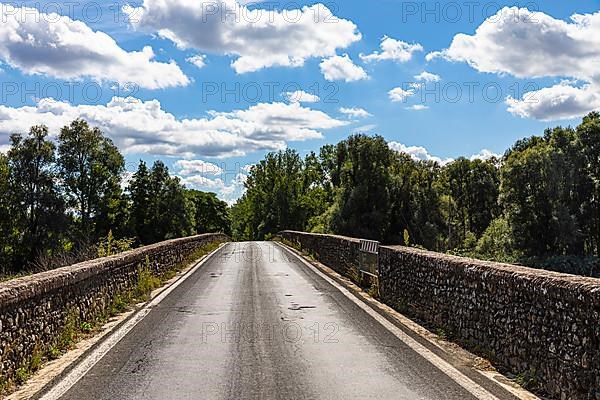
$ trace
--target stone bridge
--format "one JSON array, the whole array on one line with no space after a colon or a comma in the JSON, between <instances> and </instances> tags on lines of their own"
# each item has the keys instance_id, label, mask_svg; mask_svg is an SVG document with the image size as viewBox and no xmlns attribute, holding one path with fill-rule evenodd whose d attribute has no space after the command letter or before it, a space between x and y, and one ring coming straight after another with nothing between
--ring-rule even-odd
<instances>
[{"instance_id":1,"label":"stone bridge","mask_svg":"<svg viewBox=\"0 0 600 400\"><path fill-rule=\"evenodd\" d=\"M163 290L159 291L72 362L49 380L46 367L36 373L37 389L27 383L8 398L75 399L310 399L314 398L439 399L533 399L537 397L490 369L481 367L483 356L501 371L550 398L600 400L600 280L444 255L400 246L379 246L375 278L360 279L360 240L352 238L284 231L279 236L283 244L268 242L225 243L231 239L217 233L168 241L117 255L10 281L0 284L0 359L3 383L14 382L47 357L70 334L114 311L116 301L133 292L147 276L170 276L184 268ZM216 242L223 245L198 262L199 251ZM458 343L470 353L442 339ZM366 285L362 290L352 282Z\"/></svg>"}]
</instances>

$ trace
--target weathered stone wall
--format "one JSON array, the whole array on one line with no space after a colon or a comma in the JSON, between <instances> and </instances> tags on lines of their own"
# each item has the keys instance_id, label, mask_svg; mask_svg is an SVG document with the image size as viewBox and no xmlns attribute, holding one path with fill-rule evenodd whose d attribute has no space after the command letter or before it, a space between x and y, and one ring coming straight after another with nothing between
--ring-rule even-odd
<instances>
[{"instance_id":1,"label":"weathered stone wall","mask_svg":"<svg viewBox=\"0 0 600 400\"><path fill-rule=\"evenodd\" d=\"M312 254L320 261L328 266L340 274L347 276L350 274L350 270L358 265L360 244L358 239L334 235L315 234L293 231L283 231L278 234L281 238L290 242L297 248Z\"/></svg>"},{"instance_id":2,"label":"weathered stone wall","mask_svg":"<svg viewBox=\"0 0 600 400\"><path fill-rule=\"evenodd\" d=\"M382 301L402 312L445 330L447 334L468 348L486 356L498 366L516 375L525 373L536 378L539 387L553 398L600 400L600 280L511 265L480 261L398 246L381 246L379 259L380 291ZM285 231L280 235L289 241L302 244L303 249L313 252L326 265L335 265L338 256L348 260L357 260L353 253L340 255L341 250L331 249L335 243L346 241L342 249L355 245L356 239L339 237L329 238L324 236Z\"/></svg>"},{"instance_id":3,"label":"weathered stone wall","mask_svg":"<svg viewBox=\"0 0 600 400\"><path fill-rule=\"evenodd\" d=\"M215 242L223 242L229 240L227 236L219 234L205 234L196 236L171 240L136 249L117 255L85 262L70 266L0 283L0 356L1 378L4 382L14 377L17 370L29 363L33 355L42 353L55 344L63 332L67 318L74 313L79 320L87 321L107 311L115 297L132 289L137 283L139 270L146 267L147 260L149 269L157 276L175 267L202 246Z\"/></svg>"}]
</instances>

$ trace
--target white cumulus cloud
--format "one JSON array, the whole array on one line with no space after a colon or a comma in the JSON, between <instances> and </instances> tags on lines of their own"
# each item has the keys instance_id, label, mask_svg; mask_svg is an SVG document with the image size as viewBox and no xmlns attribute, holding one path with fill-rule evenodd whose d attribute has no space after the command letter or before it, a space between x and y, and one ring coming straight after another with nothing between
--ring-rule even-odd
<instances>
[{"instance_id":1,"label":"white cumulus cloud","mask_svg":"<svg viewBox=\"0 0 600 400\"><path fill-rule=\"evenodd\" d=\"M156 100L144 101L131 97L115 97L107 105L76 105L47 98L39 100L35 106L12 107L0 105L0 145L5 145L11 132L27 132L31 125L46 124L55 135L62 126L77 118L82 118L103 130L125 153L144 153L173 156L190 159L197 156L220 157L242 156L251 152L261 150L277 150L285 148L288 141L299 141L322 138L321 130L344 126L349 122L334 119L323 112L301 106L297 103L260 103L247 109L228 112L210 112L206 118L180 119L162 109L160 102Z\"/></svg>"},{"instance_id":2,"label":"white cumulus cloud","mask_svg":"<svg viewBox=\"0 0 600 400\"><path fill-rule=\"evenodd\" d=\"M407 62L411 60L414 53L423 51L423 46L417 43L412 44L385 36L384 36L380 42L381 51L376 51L368 55L361 54L360 57L365 62L389 60L401 63Z\"/></svg>"},{"instance_id":3,"label":"white cumulus cloud","mask_svg":"<svg viewBox=\"0 0 600 400\"><path fill-rule=\"evenodd\" d=\"M356 128L355 127L352 131L353 134L365 134L370 133L376 129L378 125L374 124L370 124L368 125L360 126Z\"/></svg>"},{"instance_id":4,"label":"white cumulus cloud","mask_svg":"<svg viewBox=\"0 0 600 400\"><path fill-rule=\"evenodd\" d=\"M499 159L503 156L501 155L493 152L487 149L482 149L479 153L471 156L470 159L471 161L479 159L485 161L489 160L493 158Z\"/></svg>"},{"instance_id":5,"label":"white cumulus cloud","mask_svg":"<svg viewBox=\"0 0 600 400\"><path fill-rule=\"evenodd\" d=\"M478 27L473 35L463 34L456 35L447 49L427 55L429 60L439 57L458 62L465 62L478 71L499 74L509 74L521 79L549 77L569 78L584 82L584 86L578 87L573 84L563 83L524 94L520 99L507 97L508 110L518 116L543 120L553 120L579 117L600 107L600 25L600 12L589 14L573 14L568 22L540 12L534 12L525 8L505 7L486 20Z\"/></svg>"},{"instance_id":6,"label":"white cumulus cloud","mask_svg":"<svg viewBox=\"0 0 600 400\"><path fill-rule=\"evenodd\" d=\"M342 56L337 55L323 60L320 65L321 71L326 80L330 81L343 80L346 82L350 82L368 79L368 75L363 68L354 64L348 55L345 54Z\"/></svg>"},{"instance_id":7,"label":"white cumulus cloud","mask_svg":"<svg viewBox=\"0 0 600 400\"><path fill-rule=\"evenodd\" d=\"M408 89L404 89L400 87L396 87L388 92L388 96L391 101L394 102L401 102L405 101L408 97L414 96L416 92L413 88Z\"/></svg>"},{"instance_id":8,"label":"white cumulus cloud","mask_svg":"<svg viewBox=\"0 0 600 400\"><path fill-rule=\"evenodd\" d=\"M429 107L425 105L419 104L415 104L417 105L412 105L404 108L407 110L417 111L421 111L429 109Z\"/></svg>"},{"instance_id":9,"label":"white cumulus cloud","mask_svg":"<svg viewBox=\"0 0 600 400\"><path fill-rule=\"evenodd\" d=\"M156 89L188 85L190 82L174 61L167 63L155 61L155 55L151 47L147 46L140 51L127 51L121 48L112 37L102 32L93 30L84 23L54 13L44 14L33 8L16 8L0 3L0 60L5 63L27 74L41 74L60 79L77 79L88 78L102 82L116 82L122 85L134 84L147 89Z\"/></svg>"},{"instance_id":10,"label":"white cumulus cloud","mask_svg":"<svg viewBox=\"0 0 600 400\"><path fill-rule=\"evenodd\" d=\"M234 204L236 200L240 198L246 190L244 185L248 176L240 171L228 184L222 178L210 178L202 175L180 176L181 181L186 187L215 193L218 198L226 202L230 205Z\"/></svg>"},{"instance_id":11,"label":"white cumulus cloud","mask_svg":"<svg viewBox=\"0 0 600 400\"><path fill-rule=\"evenodd\" d=\"M186 61L200 69L201 69L206 66L206 56L204 55L196 55L186 58Z\"/></svg>"},{"instance_id":12,"label":"white cumulus cloud","mask_svg":"<svg viewBox=\"0 0 600 400\"><path fill-rule=\"evenodd\" d=\"M414 77L417 81L434 82L438 82L442 79L439 75L427 72L428 71L423 71L422 73L414 76Z\"/></svg>"},{"instance_id":13,"label":"white cumulus cloud","mask_svg":"<svg viewBox=\"0 0 600 400\"><path fill-rule=\"evenodd\" d=\"M286 92L282 94L284 98L293 103L316 103L320 101L320 97L316 95L306 92L302 90L298 90L293 92Z\"/></svg>"},{"instance_id":14,"label":"white cumulus cloud","mask_svg":"<svg viewBox=\"0 0 600 400\"><path fill-rule=\"evenodd\" d=\"M533 118L539 120L545 121L576 118L586 114L591 111L600 110L600 86L593 84L587 84L581 87L572 86L566 83L562 83L548 88L544 88L526 93L522 98L516 99L511 96L507 97L506 102L509 112L514 115L525 118Z\"/></svg>"},{"instance_id":15,"label":"white cumulus cloud","mask_svg":"<svg viewBox=\"0 0 600 400\"><path fill-rule=\"evenodd\" d=\"M179 160L174 164L178 170L178 174L183 176L187 176L196 174L211 175L219 175L223 173L223 168L213 163L208 162L203 160Z\"/></svg>"},{"instance_id":16,"label":"white cumulus cloud","mask_svg":"<svg viewBox=\"0 0 600 400\"><path fill-rule=\"evenodd\" d=\"M334 55L338 49L343 49L362 38L353 21L337 18L324 4L317 4L296 9L277 10L271 8L249 7L234 0L216 0L208 1L186 0L145 0L139 7L126 6L122 9L129 17L131 25L139 30L155 32L160 36L172 41L180 48L192 48L202 51L236 57L231 65L237 73L247 73L274 66L295 67L302 66L307 59L315 57L323 58Z\"/></svg>"},{"instance_id":17,"label":"white cumulus cloud","mask_svg":"<svg viewBox=\"0 0 600 400\"><path fill-rule=\"evenodd\" d=\"M444 158L433 155L424 147L420 146L408 146L399 142L393 141L388 143L388 145L392 150L410 155L413 160L418 161L435 161L441 165L445 165L454 161L454 158ZM487 149L482 149L479 153L468 157L471 160L481 159L485 161L494 158L501 158L501 155L495 153Z\"/></svg>"},{"instance_id":18,"label":"white cumulus cloud","mask_svg":"<svg viewBox=\"0 0 600 400\"><path fill-rule=\"evenodd\" d=\"M372 114L361 108L356 107L350 108L341 107L339 110L341 113L353 118L366 118L372 116Z\"/></svg>"},{"instance_id":19,"label":"white cumulus cloud","mask_svg":"<svg viewBox=\"0 0 600 400\"><path fill-rule=\"evenodd\" d=\"M394 141L388 143L388 145L392 150L410 155L413 160L418 161L433 161L437 162L442 165L446 164L453 161L452 157L443 159L439 157L430 154L427 149L421 146L407 146L401 143Z\"/></svg>"}]
</instances>

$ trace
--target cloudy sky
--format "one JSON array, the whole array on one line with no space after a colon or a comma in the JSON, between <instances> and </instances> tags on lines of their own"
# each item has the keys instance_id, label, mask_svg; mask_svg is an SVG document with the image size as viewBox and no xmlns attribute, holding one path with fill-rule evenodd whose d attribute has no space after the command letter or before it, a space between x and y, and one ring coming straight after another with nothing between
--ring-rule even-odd
<instances>
[{"instance_id":1,"label":"cloudy sky","mask_svg":"<svg viewBox=\"0 0 600 400\"><path fill-rule=\"evenodd\" d=\"M501 153L518 138L541 133L546 126L577 124L581 116L600 107L600 0L523 2L426 1L379 0L375 2L347 0L337 2L216 0L70 1L33 1L0 3L0 151L6 149L9 133L26 131L30 125L45 123L55 135L60 127L79 116L102 128L126 154L128 170L134 170L139 160L163 160L188 186L215 192L230 203L241 195L248 168L270 151L293 147L303 154L356 132L382 134L394 149L411 153L416 158L446 161L459 156L484 157Z\"/></svg>"}]
</instances>

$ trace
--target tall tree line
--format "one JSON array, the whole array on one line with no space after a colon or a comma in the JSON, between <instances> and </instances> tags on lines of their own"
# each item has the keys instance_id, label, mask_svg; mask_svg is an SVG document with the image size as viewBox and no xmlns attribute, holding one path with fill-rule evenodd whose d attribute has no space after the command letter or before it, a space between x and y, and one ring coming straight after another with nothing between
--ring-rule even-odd
<instances>
[{"instance_id":1,"label":"tall tree line","mask_svg":"<svg viewBox=\"0 0 600 400\"><path fill-rule=\"evenodd\" d=\"M42 259L50 264L53 257L88 249L110 234L117 238L131 238L140 245L197 233L230 231L229 205L217 199L215 194L186 189L176 177L170 176L168 168L159 160L149 169L143 161L127 186L123 180L125 161L118 149L98 128L90 127L85 120L77 120L62 128L54 141L49 139L48 127L34 125L27 134L14 134L10 136L10 148L6 154L0 153L0 267L5 274L27 270L35 260Z\"/></svg>"},{"instance_id":2,"label":"tall tree line","mask_svg":"<svg viewBox=\"0 0 600 400\"><path fill-rule=\"evenodd\" d=\"M577 128L561 127L546 130L542 136L534 136L516 142L502 157L485 160L461 158L444 165L435 162L413 160L409 155L392 151L381 136L354 135L336 145L325 145L318 154L310 153L303 159L293 150L269 154L252 169L246 184L247 192L232 209L234 236L241 239L264 239L284 229L297 229L317 232L341 234L378 240L387 243L400 243L441 251L500 261L523 262L533 265L546 262L563 262L565 257L576 263L586 257L594 257L596 265L600 249L600 113L590 113Z\"/></svg>"}]
</instances>

